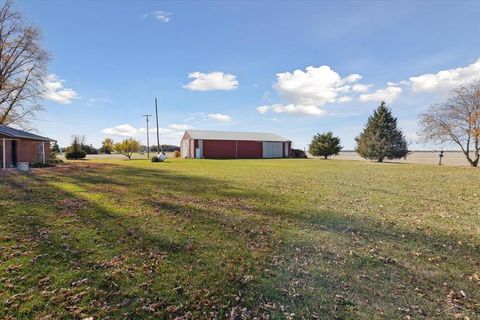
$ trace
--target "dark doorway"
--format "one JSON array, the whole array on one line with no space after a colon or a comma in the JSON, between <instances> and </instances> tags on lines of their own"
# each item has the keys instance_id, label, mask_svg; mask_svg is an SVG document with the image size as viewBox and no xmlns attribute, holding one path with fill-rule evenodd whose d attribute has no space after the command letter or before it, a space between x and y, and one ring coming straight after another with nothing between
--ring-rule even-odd
<instances>
[{"instance_id":1,"label":"dark doorway","mask_svg":"<svg viewBox=\"0 0 480 320\"><path fill-rule=\"evenodd\" d=\"M16 166L17 162L17 141L11 141L11 157L12 165L15 166Z\"/></svg>"}]
</instances>

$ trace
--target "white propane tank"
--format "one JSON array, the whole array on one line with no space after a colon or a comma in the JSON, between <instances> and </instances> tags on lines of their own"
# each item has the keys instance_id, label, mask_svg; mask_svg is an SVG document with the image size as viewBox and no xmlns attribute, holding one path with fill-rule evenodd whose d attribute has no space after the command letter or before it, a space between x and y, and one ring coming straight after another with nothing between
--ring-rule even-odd
<instances>
[{"instance_id":1,"label":"white propane tank","mask_svg":"<svg viewBox=\"0 0 480 320\"><path fill-rule=\"evenodd\" d=\"M157 157L161 163L162 162L166 159L166 156L162 153L161 153L157 155Z\"/></svg>"},{"instance_id":2,"label":"white propane tank","mask_svg":"<svg viewBox=\"0 0 480 320\"><path fill-rule=\"evenodd\" d=\"M27 162L18 162L17 165L17 170L25 172L29 171L29 163Z\"/></svg>"}]
</instances>

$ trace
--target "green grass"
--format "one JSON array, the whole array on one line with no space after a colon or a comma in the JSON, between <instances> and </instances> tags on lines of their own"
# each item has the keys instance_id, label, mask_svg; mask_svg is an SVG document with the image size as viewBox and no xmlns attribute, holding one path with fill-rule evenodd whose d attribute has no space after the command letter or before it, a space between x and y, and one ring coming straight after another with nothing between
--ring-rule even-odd
<instances>
[{"instance_id":1,"label":"green grass","mask_svg":"<svg viewBox=\"0 0 480 320\"><path fill-rule=\"evenodd\" d=\"M480 318L480 171L475 169L405 164L382 164L363 162L307 160L236 160L228 161L171 159L166 163L152 163L146 160L115 160L72 162L56 168L36 170L29 174L0 174L0 318L33 319L68 319L92 317L96 319L191 318L249 319L254 317L280 319L400 319L404 317L446 319L467 317Z\"/></svg>"}]
</instances>

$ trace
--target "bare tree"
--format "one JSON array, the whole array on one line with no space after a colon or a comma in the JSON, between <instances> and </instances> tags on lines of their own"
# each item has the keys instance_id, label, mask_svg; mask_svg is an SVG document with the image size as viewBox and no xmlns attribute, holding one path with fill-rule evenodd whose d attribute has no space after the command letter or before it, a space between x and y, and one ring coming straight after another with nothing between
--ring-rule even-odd
<instances>
[{"instance_id":1,"label":"bare tree","mask_svg":"<svg viewBox=\"0 0 480 320\"><path fill-rule=\"evenodd\" d=\"M459 87L453 90L449 99L444 103L431 106L426 112L420 115L420 124L422 128L422 135L426 141L430 141L438 143L455 143L460 147L472 167L477 167L479 162L480 154L480 79L468 85Z\"/></svg>"},{"instance_id":2,"label":"bare tree","mask_svg":"<svg viewBox=\"0 0 480 320\"><path fill-rule=\"evenodd\" d=\"M20 14L12 9L12 0L7 0L0 9L0 124L9 125L15 125L24 128L28 128L29 124L29 118L42 109L38 101L44 90L44 83L46 76L46 65L50 57L48 53L40 45L40 34L39 30L32 26L25 26L23 22Z\"/></svg>"}]
</instances>

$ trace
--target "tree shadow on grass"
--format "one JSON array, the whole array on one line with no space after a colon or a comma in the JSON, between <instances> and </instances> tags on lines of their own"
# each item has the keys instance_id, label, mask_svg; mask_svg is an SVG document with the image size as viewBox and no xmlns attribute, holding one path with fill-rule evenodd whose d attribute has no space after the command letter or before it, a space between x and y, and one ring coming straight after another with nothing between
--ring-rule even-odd
<instances>
[{"instance_id":1,"label":"tree shadow on grass","mask_svg":"<svg viewBox=\"0 0 480 320\"><path fill-rule=\"evenodd\" d=\"M13 178L3 182L15 189L16 208L2 217L10 235L20 242L30 243L29 258L36 259L35 264L22 266L30 284L34 284L41 278L50 277L41 284L32 286L31 294L23 300L22 304L33 304L27 309L12 302L8 309L0 310L0 314L29 317L33 315L53 313L56 317L123 315L127 313L136 318L148 318L154 316L181 316L188 311L198 315L207 311L220 317L237 304L247 303L242 298L238 301L232 298L247 285L243 280L244 273L252 269L253 262L242 234L224 232L225 225L215 218L207 220L208 211L196 208L164 203L154 204L162 207L163 214L151 216L132 214L99 201L93 201L82 192L70 192L67 183L73 181L75 185L98 183L98 179L89 180L84 170L80 176L69 175L57 186L52 181L53 176L30 175L28 183ZM186 233L176 229L162 229L161 224L165 222L169 228L175 227L167 213L186 211L193 211L198 232ZM21 286L4 292L7 299L28 288ZM204 240L210 235L216 236L216 243L199 243L196 238ZM178 224L183 230L189 226ZM208 179L202 183L213 183ZM211 252L212 248L218 252Z\"/></svg>"},{"instance_id":2,"label":"tree shadow on grass","mask_svg":"<svg viewBox=\"0 0 480 320\"><path fill-rule=\"evenodd\" d=\"M137 318L180 316L188 312L215 312L220 319L237 306L247 306L252 316L270 314L283 317L284 311L307 317L320 314L329 318L366 318L371 315L397 317L405 315L398 309L421 303L423 310L411 310L411 314L417 316L435 316L436 309L444 307L444 288L438 283L451 275L442 270L450 266L462 271L467 270L462 261L470 257L473 269L479 265L478 248L458 243L462 238L426 234L368 219L348 216L339 212L287 208L281 195L270 194L206 177L179 175L169 171L115 166L92 167L76 173L32 175L29 182L12 179L6 183L19 190L15 198L21 208L0 217L13 234L24 243L35 243L29 256L38 261L27 274L36 296L40 296L40 292L57 290L64 295L63 300L38 300L35 309L25 310L27 316L36 310L72 316L76 312L89 316L122 315L126 313ZM61 278L46 287L36 287L37 275ZM122 187L116 195L109 189L102 190L102 186L111 184ZM453 290L466 282L448 279ZM411 255L412 250L422 251L426 256L416 257ZM170 188L147 192L158 185ZM86 278L90 280L76 285L71 284ZM265 206L257 205L267 200L272 203ZM426 259L436 258L428 267ZM17 307L11 314L22 314ZM64 212L62 207L73 208ZM415 268L417 262L424 266ZM94 198L98 194L106 198ZM56 204L59 199L67 201ZM469 294L473 288L467 286Z\"/></svg>"}]
</instances>

